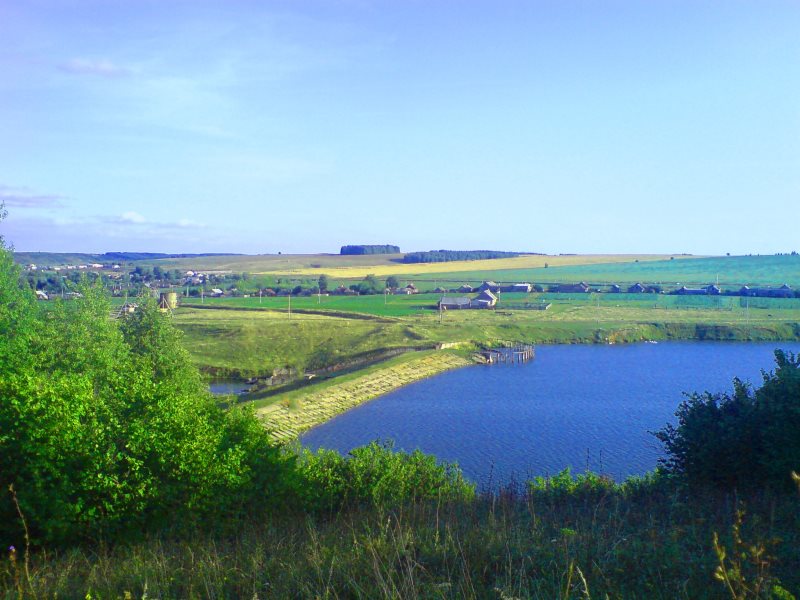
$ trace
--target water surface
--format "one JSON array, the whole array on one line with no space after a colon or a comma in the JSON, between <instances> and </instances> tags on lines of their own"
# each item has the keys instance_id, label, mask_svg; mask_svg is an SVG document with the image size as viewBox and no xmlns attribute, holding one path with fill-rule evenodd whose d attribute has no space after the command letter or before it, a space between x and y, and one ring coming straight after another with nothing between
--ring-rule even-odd
<instances>
[{"instance_id":1,"label":"water surface","mask_svg":"<svg viewBox=\"0 0 800 600\"><path fill-rule=\"evenodd\" d=\"M588 467L620 479L652 470L662 454L660 443L649 433L675 421L674 413L685 391L730 392L734 375L758 385L761 381L761 370L774 368L773 351L777 346L800 353L799 343L672 342L655 344L537 346L536 359L524 365L471 366L419 381L356 408L306 433L301 440L306 446L331 448L343 452L377 439L393 439L397 448L412 450L418 448L445 461L458 462L467 476L485 486L538 475L553 474L567 467L582 472Z\"/></svg>"}]
</instances>

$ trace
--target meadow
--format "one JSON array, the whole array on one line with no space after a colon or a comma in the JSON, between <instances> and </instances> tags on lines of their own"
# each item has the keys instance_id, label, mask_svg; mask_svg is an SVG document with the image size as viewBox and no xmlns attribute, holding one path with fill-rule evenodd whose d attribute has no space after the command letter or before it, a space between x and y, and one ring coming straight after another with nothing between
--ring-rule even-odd
<instances>
[{"instance_id":1,"label":"meadow","mask_svg":"<svg viewBox=\"0 0 800 600\"><path fill-rule=\"evenodd\" d=\"M600 343L674 339L706 339L749 340L796 339L800 336L800 299L773 299L729 297L693 297L651 294L528 294L504 293L495 311L472 310L437 312L437 293L402 296L341 296L292 298L292 314L288 312L289 298L220 298L177 308L173 321L186 335L186 345L198 366L209 372L250 375L270 373L275 368L290 366L301 371L317 369L391 348L430 348L439 343L462 343L472 347L514 342L537 343ZM525 305L550 304L549 310L526 310Z\"/></svg>"}]
</instances>

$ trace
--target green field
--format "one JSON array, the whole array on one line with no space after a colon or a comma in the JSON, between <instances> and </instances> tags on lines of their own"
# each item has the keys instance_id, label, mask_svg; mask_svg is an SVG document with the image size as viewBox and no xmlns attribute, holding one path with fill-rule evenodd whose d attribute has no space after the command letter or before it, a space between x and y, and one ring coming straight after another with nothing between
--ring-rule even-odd
<instances>
[{"instance_id":1,"label":"green field","mask_svg":"<svg viewBox=\"0 0 800 600\"><path fill-rule=\"evenodd\" d=\"M439 295L330 297L292 298L293 314L288 314L288 298L208 298L201 307L182 306L175 311L175 323L185 332L187 345L199 366L216 373L266 374L277 368L288 366L304 371L326 367L387 349L408 348L429 348L440 342L459 342L474 345L490 345L506 342L546 343L600 343L674 339L773 340L800 338L800 299L748 299L737 297L700 297L648 294L505 294L494 311L476 310L449 311L440 315L434 306ZM525 310L525 304L551 303L549 310Z\"/></svg>"},{"instance_id":2,"label":"green field","mask_svg":"<svg viewBox=\"0 0 800 600\"><path fill-rule=\"evenodd\" d=\"M718 281L721 288L737 289L745 284L778 286L787 283L796 289L800 288L800 256L794 255L742 256L630 262L622 262L581 265L552 266L546 268L472 271L466 270L457 272L420 274L417 278L421 281L475 283L489 279L499 282L564 283L584 281L593 284L657 283L674 287L712 284Z\"/></svg>"}]
</instances>

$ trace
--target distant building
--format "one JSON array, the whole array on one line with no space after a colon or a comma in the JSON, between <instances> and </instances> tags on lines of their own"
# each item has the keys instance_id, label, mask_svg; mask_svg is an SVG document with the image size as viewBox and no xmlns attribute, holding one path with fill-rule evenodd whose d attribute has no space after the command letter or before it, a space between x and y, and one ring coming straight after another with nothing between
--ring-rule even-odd
<instances>
[{"instance_id":1,"label":"distant building","mask_svg":"<svg viewBox=\"0 0 800 600\"><path fill-rule=\"evenodd\" d=\"M438 303L439 308L443 310L450 310L467 309L471 308L471 299L467 297L447 297L443 296Z\"/></svg>"},{"instance_id":2,"label":"distant building","mask_svg":"<svg viewBox=\"0 0 800 600\"><path fill-rule=\"evenodd\" d=\"M739 291L739 295L743 296L756 297L783 298L793 298L795 294L791 287L785 284L778 288L764 287L758 287L752 288L745 285Z\"/></svg>"},{"instance_id":3,"label":"distant building","mask_svg":"<svg viewBox=\"0 0 800 600\"><path fill-rule=\"evenodd\" d=\"M48 300L49 298L45 291L40 290L36 290L35 293L37 300Z\"/></svg>"},{"instance_id":4,"label":"distant building","mask_svg":"<svg viewBox=\"0 0 800 600\"><path fill-rule=\"evenodd\" d=\"M498 298L491 291L487 290L483 290L478 296L471 301L471 306L474 308L493 308L497 304Z\"/></svg>"},{"instance_id":5,"label":"distant building","mask_svg":"<svg viewBox=\"0 0 800 600\"><path fill-rule=\"evenodd\" d=\"M224 293L222 289L217 288L213 288L209 291L211 291L211 295L214 297L220 297L224 295Z\"/></svg>"},{"instance_id":6,"label":"distant building","mask_svg":"<svg viewBox=\"0 0 800 600\"><path fill-rule=\"evenodd\" d=\"M645 286L640 283L636 283L628 288L627 292L630 293L644 293L648 290Z\"/></svg>"},{"instance_id":7,"label":"distant building","mask_svg":"<svg viewBox=\"0 0 800 600\"><path fill-rule=\"evenodd\" d=\"M416 294L418 293L418 289L416 287L413 283L410 283L404 288L402 293L404 293L408 295Z\"/></svg>"},{"instance_id":8,"label":"distant building","mask_svg":"<svg viewBox=\"0 0 800 600\"><path fill-rule=\"evenodd\" d=\"M460 287L459 287L457 291L461 293L471 293L475 291L473 287L469 285L465 284Z\"/></svg>"},{"instance_id":9,"label":"distant building","mask_svg":"<svg viewBox=\"0 0 800 600\"><path fill-rule=\"evenodd\" d=\"M589 293L591 290L590 286L585 282L581 282L576 284L564 284L558 285L556 291L559 293Z\"/></svg>"},{"instance_id":10,"label":"distant building","mask_svg":"<svg viewBox=\"0 0 800 600\"><path fill-rule=\"evenodd\" d=\"M609 289L609 292L612 293L619 293L621 292L621 288L620 286L616 284L612 284Z\"/></svg>"},{"instance_id":11,"label":"distant building","mask_svg":"<svg viewBox=\"0 0 800 600\"><path fill-rule=\"evenodd\" d=\"M501 287L501 291L506 292L529 293L532 291L533 286L529 283L515 283L510 285Z\"/></svg>"},{"instance_id":12,"label":"distant building","mask_svg":"<svg viewBox=\"0 0 800 600\"><path fill-rule=\"evenodd\" d=\"M698 288L687 288L685 285L675 291L675 294L682 295L718 295L721 293L721 289L715 285L709 285L704 287Z\"/></svg>"},{"instance_id":13,"label":"distant building","mask_svg":"<svg viewBox=\"0 0 800 600\"><path fill-rule=\"evenodd\" d=\"M499 285L493 281L485 281L475 290L479 292L488 291L494 294L500 292L500 285Z\"/></svg>"}]
</instances>

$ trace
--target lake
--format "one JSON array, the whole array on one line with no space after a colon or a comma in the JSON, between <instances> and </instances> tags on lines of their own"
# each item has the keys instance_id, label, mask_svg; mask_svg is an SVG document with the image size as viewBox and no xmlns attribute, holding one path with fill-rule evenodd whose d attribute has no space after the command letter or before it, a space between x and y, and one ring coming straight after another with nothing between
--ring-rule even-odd
<instances>
[{"instance_id":1,"label":"lake","mask_svg":"<svg viewBox=\"0 0 800 600\"><path fill-rule=\"evenodd\" d=\"M734 376L760 386L762 369L774 369L773 350L778 347L800 353L800 344L793 342L741 343L707 342L664 342L623 345L538 345L535 359L525 364L478 365L448 372L407 386L358 407L306 433L300 440L307 448L333 448L343 453L376 439L392 439L398 449L411 450L418 448L445 461L458 463L467 477L487 487L540 475L554 474L567 467L582 473L587 468L619 479L653 470L662 452L660 443L649 433L671 422L685 391L731 392Z\"/></svg>"},{"instance_id":2,"label":"lake","mask_svg":"<svg viewBox=\"0 0 800 600\"><path fill-rule=\"evenodd\" d=\"M213 380L207 385L212 394L219 395L228 395L232 394L237 395L242 393L250 387L245 381L241 380L220 379L218 380Z\"/></svg>"}]
</instances>

